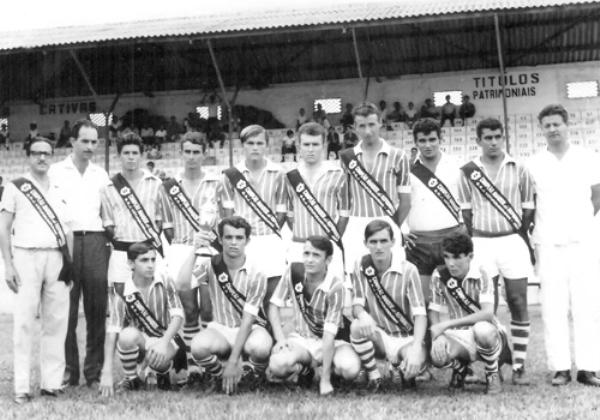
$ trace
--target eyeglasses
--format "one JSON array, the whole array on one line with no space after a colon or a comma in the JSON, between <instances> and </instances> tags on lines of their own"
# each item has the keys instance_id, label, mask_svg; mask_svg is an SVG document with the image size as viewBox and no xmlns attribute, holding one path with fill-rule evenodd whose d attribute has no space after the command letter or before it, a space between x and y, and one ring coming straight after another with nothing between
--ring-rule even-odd
<instances>
[{"instance_id":1,"label":"eyeglasses","mask_svg":"<svg viewBox=\"0 0 600 420\"><path fill-rule=\"evenodd\" d=\"M43 157L47 158L51 156L52 154L51 152L41 151L30 151L30 156L35 157Z\"/></svg>"}]
</instances>

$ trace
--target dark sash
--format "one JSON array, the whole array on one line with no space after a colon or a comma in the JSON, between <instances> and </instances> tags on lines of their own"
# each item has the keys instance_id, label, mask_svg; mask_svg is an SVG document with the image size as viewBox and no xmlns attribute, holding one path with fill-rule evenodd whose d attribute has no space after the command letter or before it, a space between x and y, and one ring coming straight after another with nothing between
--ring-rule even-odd
<instances>
[{"instance_id":1,"label":"dark sash","mask_svg":"<svg viewBox=\"0 0 600 420\"><path fill-rule=\"evenodd\" d=\"M457 221L460 223L460 207L446 185L430 170L417 160L411 170L412 174L416 176L442 203Z\"/></svg>"},{"instance_id":2,"label":"dark sash","mask_svg":"<svg viewBox=\"0 0 600 420\"><path fill-rule=\"evenodd\" d=\"M61 251L63 262L62 267L58 277L58 280L69 284L72 278L72 272L73 266L71 257L69 252L65 233L57 215L44 196L31 181L23 177L11 181L22 192L32 205L36 211L48 226L55 237L60 253Z\"/></svg>"},{"instance_id":3,"label":"dark sash","mask_svg":"<svg viewBox=\"0 0 600 420\"><path fill-rule=\"evenodd\" d=\"M137 292L125 296L125 303L130 315L137 321L140 328L147 335L160 338L164 335L166 328L155 317L143 300L139 292ZM173 361L173 367L178 371L187 367L187 359L185 347L185 343L180 335L176 333L174 340L178 348Z\"/></svg>"},{"instance_id":4,"label":"dark sash","mask_svg":"<svg viewBox=\"0 0 600 420\"><path fill-rule=\"evenodd\" d=\"M304 264L296 262L297 263L291 263L290 267L291 279L295 298L302 314L309 328L313 334L321 338L323 335L323 325L318 325L313 316L305 299L303 281L305 278L305 271ZM342 315L342 325L338 329L335 339L349 342L350 334L350 322L346 317Z\"/></svg>"},{"instance_id":5,"label":"dark sash","mask_svg":"<svg viewBox=\"0 0 600 420\"><path fill-rule=\"evenodd\" d=\"M238 169L233 167L223 171L229 180L231 184L251 208L270 229L280 237L279 226L276 215L253 188L250 183Z\"/></svg>"},{"instance_id":6,"label":"dark sash","mask_svg":"<svg viewBox=\"0 0 600 420\"><path fill-rule=\"evenodd\" d=\"M441 282L445 285L447 290L454 299L464 310L470 314L477 312L481 310L480 304L470 297L464 290L461 285L456 279L452 278L448 270L445 266L438 267L438 273L439 273Z\"/></svg>"},{"instance_id":7,"label":"dark sash","mask_svg":"<svg viewBox=\"0 0 600 420\"><path fill-rule=\"evenodd\" d=\"M397 211L392 200L383 188L377 181L364 167L357 158L353 148L350 148L343 151L339 156L350 174L355 180L368 194L387 215L392 218L397 225L398 223Z\"/></svg>"},{"instance_id":8,"label":"dark sash","mask_svg":"<svg viewBox=\"0 0 600 420\"><path fill-rule=\"evenodd\" d=\"M342 239L336 224L324 208L315 197L310 189L306 184L298 170L294 169L287 173L287 177L299 199L306 209L326 233L331 240L339 247L343 256L344 252Z\"/></svg>"},{"instance_id":9,"label":"dark sash","mask_svg":"<svg viewBox=\"0 0 600 420\"><path fill-rule=\"evenodd\" d=\"M121 173L117 173L112 179L113 184L122 200L140 229L149 242L157 249L161 256L163 256L162 242L159 233L155 228L150 218L133 189Z\"/></svg>"},{"instance_id":10,"label":"dark sash","mask_svg":"<svg viewBox=\"0 0 600 420\"><path fill-rule=\"evenodd\" d=\"M243 309L246 299L247 298L234 287L227 267L225 264L221 254L217 254L211 258L211 264L218 284L228 300L232 303L233 306L241 317L243 314ZM256 317L256 323L264 328L268 328L268 321L261 307Z\"/></svg>"},{"instance_id":11,"label":"dark sash","mask_svg":"<svg viewBox=\"0 0 600 420\"><path fill-rule=\"evenodd\" d=\"M382 286L378 277L377 276L377 271L370 255L367 255L362 258L360 270L367 280L367 282L378 304L383 311L387 318L398 326L403 334L412 335L414 327L412 320L407 317L399 306Z\"/></svg>"},{"instance_id":12,"label":"dark sash","mask_svg":"<svg viewBox=\"0 0 600 420\"><path fill-rule=\"evenodd\" d=\"M486 175L475 163L471 161L462 167L461 169L467 178L475 187L510 224L514 231L521 236L528 248L532 264L535 264L535 255L526 232L521 228L522 224L521 217L508 200Z\"/></svg>"}]
</instances>

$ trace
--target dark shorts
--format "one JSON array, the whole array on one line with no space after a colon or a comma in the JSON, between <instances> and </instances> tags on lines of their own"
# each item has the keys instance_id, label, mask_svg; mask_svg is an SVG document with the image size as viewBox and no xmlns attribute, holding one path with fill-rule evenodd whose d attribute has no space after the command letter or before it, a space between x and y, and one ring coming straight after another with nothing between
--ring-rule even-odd
<instances>
[{"instance_id":1,"label":"dark shorts","mask_svg":"<svg viewBox=\"0 0 600 420\"><path fill-rule=\"evenodd\" d=\"M464 228L460 226L429 232L415 233L417 237L415 242L415 246L411 249L406 248L405 251L407 260L415 265L421 275L431 275L437 266L444 264L442 249L442 243L444 238L449 235L458 232L463 232Z\"/></svg>"}]
</instances>

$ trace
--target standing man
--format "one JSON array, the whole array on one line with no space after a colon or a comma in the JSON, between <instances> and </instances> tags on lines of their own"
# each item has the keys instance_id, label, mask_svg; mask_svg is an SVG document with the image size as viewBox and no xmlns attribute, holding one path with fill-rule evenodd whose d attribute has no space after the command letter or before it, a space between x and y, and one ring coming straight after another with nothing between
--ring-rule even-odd
<instances>
[{"instance_id":1,"label":"standing man","mask_svg":"<svg viewBox=\"0 0 600 420\"><path fill-rule=\"evenodd\" d=\"M181 267L185 259L195 252L194 244L202 245L206 257L217 253L210 244L216 237L216 228L219 220L220 203L222 186L221 177L202 170L205 147L199 132L189 132L184 134L180 142L180 151L183 162L183 172L163 182L166 216L163 226L165 235L170 245L166 257L166 265L170 277L176 281L177 288L185 313L185 323L183 329L183 337L188 355L188 378L190 383L198 379L198 369L191 356L190 346L193 337L200 332L199 313L197 290L190 290L190 277L180 276Z\"/></svg>"},{"instance_id":2,"label":"standing man","mask_svg":"<svg viewBox=\"0 0 600 420\"><path fill-rule=\"evenodd\" d=\"M60 389L65 367L65 340L67 332L69 312L70 253L68 247L72 246L72 237L67 228L68 217L65 191L56 181L48 176L49 160L54 151L49 139L34 137L26 152L28 157L30 170L29 174L8 184L0 208L0 245L5 266L5 279L10 290L16 294L15 301L13 341L15 403L22 404L31 400L30 388L32 344L37 315L40 315L42 327L40 349L41 395L56 397Z\"/></svg>"},{"instance_id":3,"label":"standing man","mask_svg":"<svg viewBox=\"0 0 600 420\"><path fill-rule=\"evenodd\" d=\"M462 167L458 198L467 230L472 235L475 252L478 260L493 279L498 296L498 276L503 275L506 292L506 299L511 315L511 335L513 346L513 371L512 380L514 384L523 385L529 384L524 365L526 360L530 326L527 303L528 278L532 273L527 234L534 217L534 192L533 183L528 170L503 151L505 141L502 124L496 119L490 118L481 121L477 126L477 143L481 149L482 155Z\"/></svg>"},{"instance_id":4,"label":"standing man","mask_svg":"<svg viewBox=\"0 0 600 420\"><path fill-rule=\"evenodd\" d=\"M393 226L394 236L401 239L400 228L410 209L410 167L408 158L401 150L391 147L379 134L381 127L380 113L375 104L365 102L356 106L353 112L355 129L361 141L353 148L345 150L339 155L348 176L350 203L350 217L344 239L346 255L346 270L351 273L355 261L364 254L362 244L365 226L375 218L385 219Z\"/></svg>"},{"instance_id":5,"label":"standing man","mask_svg":"<svg viewBox=\"0 0 600 420\"><path fill-rule=\"evenodd\" d=\"M414 379L422 369L427 353L425 342L427 327L427 314L418 271L414 265L405 260L403 254L393 249L395 244L392 226L388 222L381 220L373 220L365 227L364 241L369 253L357 260L353 274L354 289L353 314L355 318L351 325L351 344L360 358L369 378L369 388L375 392L381 385L381 376L376 363L376 358L385 359L391 363L392 382L415 387Z\"/></svg>"},{"instance_id":6,"label":"standing man","mask_svg":"<svg viewBox=\"0 0 600 420\"><path fill-rule=\"evenodd\" d=\"M542 285L542 313L548 368L556 372L551 383L556 386L565 385L571 380L571 368L569 311L573 320L572 334L575 366L578 370L577 381L587 385L600 386L600 380L594 372L600 371L600 358L598 354L598 328L600 324L598 270L598 244L594 227L598 223L594 218L600 208L600 168L598 160L594 154L570 143L568 136L568 113L562 105L548 105L539 114L538 119L547 142L547 150L541 151L531 159L529 167L535 183L537 206L533 236L538 258L538 271Z\"/></svg>"},{"instance_id":7,"label":"standing man","mask_svg":"<svg viewBox=\"0 0 600 420\"><path fill-rule=\"evenodd\" d=\"M108 173L90 161L98 145L98 134L96 126L90 120L78 120L73 127L71 143L73 148L72 154L62 161L51 166L49 173L67 192L67 205L72 215L72 226L74 239L73 250L73 284L70 293L69 327L65 344L66 366L63 384L73 386L78 385L80 373L79 364L79 356L76 333L78 318L80 296L83 295L83 304L86 321L86 349L83 373L88 386L97 385L100 379L100 373L103 362L103 346L105 334L105 321L107 310L107 272L110 249L102 224L101 211L101 190L109 184Z\"/></svg>"},{"instance_id":8,"label":"standing man","mask_svg":"<svg viewBox=\"0 0 600 420\"><path fill-rule=\"evenodd\" d=\"M162 245L160 233L164 216L164 199L161 179L140 168L143 149L142 141L138 135L132 132L123 135L121 140L117 145L117 149L123 170L111 178L109 185L102 189L102 215L104 227L112 241L113 247L108 266L108 286L114 286L118 294L122 295L124 280L130 275L131 271L127 261L127 250L133 243L148 241L162 255Z\"/></svg>"},{"instance_id":9,"label":"standing man","mask_svg":"<svg viewBox=\"0 0 600 420\"><path fill-rule=\"evenodd\" d=\"M340 167L324 160L325 139L326 133L324 128L319 124L312 121L301 126L298 131L301 161L296 169L289 171L286 175L287 193L290 199L290 208L288 212L288 218L293 234L292 241L287 258L288 263L303 261L303 254L307 238L311 236L326 236L337 245L333 252L332 260L329 269L335 273L340 279L344 280L343 251L342 237L348 222L348 200L346 176Z\"/></svg>"},{"instance_id":10,"label":"standing man","mask_svg":"<svg viewBox=\"0 0 600 420\"><path fill-rule=\"evenodd\" d=\"M252 228L252 238L246 251L249 258L259 266L268 279L269 291L273 290L285 269L285 247L281 238L279 230L285 220L287 208L287 196L285 192L285 175L281 167L269 160L265 156L268 141L267 134L264 128L258 125L252 125L243 129L240 135L244 150L245 159L235 166L224 171L222 204L224 209L225 216L237 215L248 221ZM271 293L267 293L268 299Z\"/></svg>"}]
</instances>

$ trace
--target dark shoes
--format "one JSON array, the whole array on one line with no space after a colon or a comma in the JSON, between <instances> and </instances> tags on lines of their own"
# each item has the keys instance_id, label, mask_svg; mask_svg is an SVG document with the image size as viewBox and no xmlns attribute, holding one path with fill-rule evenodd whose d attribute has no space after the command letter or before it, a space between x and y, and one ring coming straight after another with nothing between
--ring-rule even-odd
<instances>
[{"instance_id":1,"label":"dark shoes","mask_svg":"<svg viewBox=\"0 0 600 420\"><path fill-rule=\"evenodd\" d=\"M594 373L596 372L589 371L579 370L577 374L577 381L585 385L587 385L599 387L600 385L600 378Z\"/></svg>"},{"instance_id":2,"label":"dark shoes","mask_svg":"<svg viewBox=\"0 0 600 420\"><path fill-rule=\"evenodd\" d=\"M468 374L469 368L467 367L463 367L459 368L453 368L452 373L451 379L449 384L449 388L453 390L463 389L465 384L465 379Z\"/></svg>"},{"instance_id":3,"label":"dark shoes","mask_svg":"<svg viewBox=\"0 0 600 420\"><path fill-rule=\"evenodd\" d=\"M516 369L513 369L512 374L512 383L515 385L524 385L522 386L530 385L530 382L528 377L523 366L520 367Z\"/></svg>"},{"instance_id":4,"label":"dark shoes","mask_svg":"<svg viewBox=\"0 0 600 420\"><path fill-rule=\"evenodd\" d=\"M138 390L142 387L142 380L138 377L133 378L125 378L120 381L117 385L117 392L119 393Z\"/></svg>"},{"instance_id":5,"label":"dark shoes","mask_svg":"<svg viewBox=\"0 0 600 420\"><path fill-rule=\"evenodd\" d=\"M16 404L21 405L25 404L31 401L32 397L30 394L26 393L17 393L19 394L15 394L14 399L15 400L13 400Z\"/></svg>"},{"instance_id":6,"label":"dark shoes","mask_svg":"<svg viewBox=\"0 0 600 420\"><path fill-rule=\"evenodd\" d=\"M486 394L491 395L496 395L502 393L502 387L501 380L500 376L498 372L486 373Z\"/></svg>"},{"instance_id":7,"label":"dark shoes","mask_svg":"<svg viewBox=\"0 0 600 420\"><path fill-rule=\"evenodd\" d=\"M569 370L564 370L560 371L557 371L554 376L551 382L552 386L563 386L568 384L571 380L571 375Z\"/></svg>"},{"instance_id":8,"label":"dark shoes","mask_svg":"<svg viewBox=\"0 0 600 420\"><path fill-rule=\"evenodd\" d=\"M58 397L58 395L62 394L65 392L61 389L42 389L41 388L40 393L42 396L53 397Z\"/></svg>"}]
</instances>

